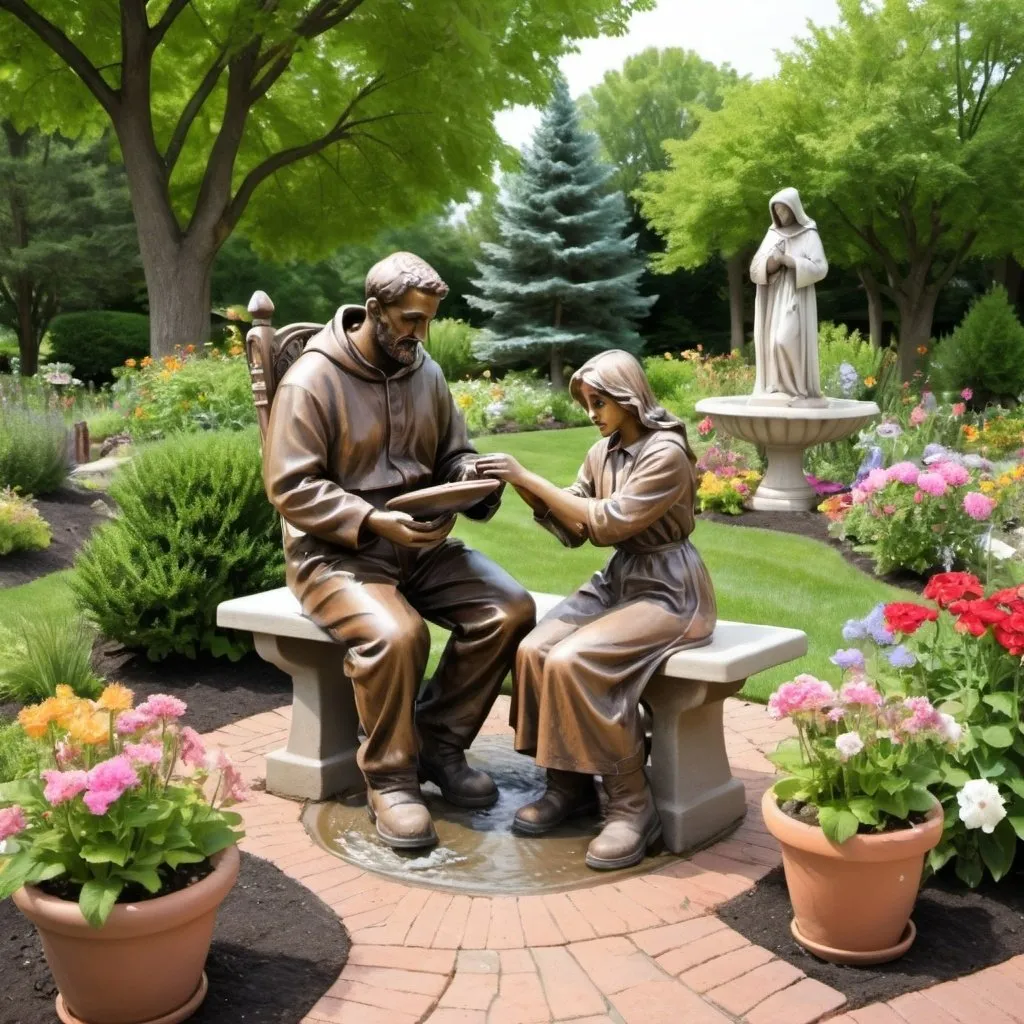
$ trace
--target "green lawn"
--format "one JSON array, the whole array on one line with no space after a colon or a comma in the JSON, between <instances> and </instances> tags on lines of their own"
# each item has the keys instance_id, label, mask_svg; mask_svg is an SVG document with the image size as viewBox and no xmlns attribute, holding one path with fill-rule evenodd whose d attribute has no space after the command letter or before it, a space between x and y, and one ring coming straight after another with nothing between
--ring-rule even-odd
<instances>
[{"instance_id":1,"label":"green lawn","mask_svg":"<svg viewBox=\"0 0 1024 1024\"><path fill-rule=\"evenodd\" d=\"M845 619L863 616L875 602L907 595L870 578L846 563L837 552L822 544L791 535L701 522L693 537L712 573L722 618L802 628L808 633L810 651L802 661L752 677L744 692L752 699L764 701L779 683L802 671L836 679L838 673L827 660L841 642L840 629ZM534 524L525 503L509 488L498 515L485 525L460 518L455 534L496 560L531 590L563 594L574 589L605 563L611 551L587 546L570 551ZM564 486L572 481L587 449L597 438L596 430L589 428L482 437L475 442L481 451L506 450L531 469ZM67 583L70 572L60 572L18 588L0 590L0 629L12 625L18 614L71 618L75 608ZM434 639L431 671L445 637L442 630L432 629Z\"/></svg>"}]
</instances>

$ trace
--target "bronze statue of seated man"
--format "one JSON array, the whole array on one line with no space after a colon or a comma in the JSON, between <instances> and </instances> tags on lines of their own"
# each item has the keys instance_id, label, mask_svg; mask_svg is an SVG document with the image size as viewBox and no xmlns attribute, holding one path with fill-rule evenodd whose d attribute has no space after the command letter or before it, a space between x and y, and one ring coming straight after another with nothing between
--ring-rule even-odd
<instances>
[{"instance_id":1,"label":"bronze statue of seated man","mask_svg":"<svg viewBox=\"0 0 1024 1024\"><path fill-rule=\"evenodd\" d=\"M535 623L531 596L505 570L449 535L454 514L424 524L384 506L395 496L433 485L475 478L478 457L441 370L421 347L448 287L428 264L409 253L395 253L373 266L366 279L366 306L342 305L330 323L311 338L274 393L264 448L264 475L268 496L284 520L287 581L307 616L344 645L344 671L352 685L363 732L357 760L367 783L369 813L382 840L397 848L415 848L436 843L436 835L418 781L435 781L445 799L462 807L489 807L499 795L490 776L467 765L465 754L495 701L519 643ZM425 619L452 631L435 674L420 694L430 643ZM500 489L465 513L474 519L488 520L499 507Z\"/></svg>"}]
</instances>

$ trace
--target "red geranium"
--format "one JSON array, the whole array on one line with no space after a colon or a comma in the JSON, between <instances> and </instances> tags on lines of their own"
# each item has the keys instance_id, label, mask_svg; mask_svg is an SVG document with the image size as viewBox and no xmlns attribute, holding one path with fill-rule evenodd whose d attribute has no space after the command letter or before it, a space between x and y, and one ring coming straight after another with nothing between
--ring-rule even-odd
<instances>
[{"instance_id":1,"label":"red geranium","mask_svg":"<svg viewBox=\"0 0 1024 1024\"><path fill-rule=\"evenodd\" d=\"M936 610L915 603L905 602L898 602L885 605L884 612L886 624L891 631L907 635L914 634L925 621L935 621L939 615Z\"/></svg>"},{"instance_id":2,"label":"red geranium","mask_svg":"<svg viewBox=\"0 0 1024 1024\"><path fill-rule=\"evenodd\" d=\"M959 631L967 632L976 637L982 636L990 625L995 625L1008 618L1008 613L987 600L958 600L949 604L948 611L958 617L954 627Z\"/></svg>"},{"instance_id":3,"label":"red geranium","mask_svg":"<svg viewBox=\"0 0 1024 1024\"><path fill-rule=\"evenodd\" d=\"M989 599L993 603L1007 607L1012 607L1016 604L1024 602L1024 585L1020 585L1003 589L992 594Z\"/></svg>"},{"instance_id":4,"label":"red geranium","mask_svg":"<svg viewBox=\"0 0 1024 1024\"><path fill-rule=\"evenodd\" d=\"M1021 608L1011 613L1002 621L994 626L994 634L998 642L1013 656L1024 656L1024 603Z\"/></svg>"},{"instance_id":5,"label":"red geranium","mask_svg":"<svg viewBox=\"0 0 1024 1024\"><path fill-rule=\"evenodd\" d=\"M983 588L979 579L972 574L961 572L949 572L934 575L928 582L923 592L925 597L934 601L942 607L948 607L952 602L971 597L978 598L983 597Z\"/></svg>"}]
</instances>

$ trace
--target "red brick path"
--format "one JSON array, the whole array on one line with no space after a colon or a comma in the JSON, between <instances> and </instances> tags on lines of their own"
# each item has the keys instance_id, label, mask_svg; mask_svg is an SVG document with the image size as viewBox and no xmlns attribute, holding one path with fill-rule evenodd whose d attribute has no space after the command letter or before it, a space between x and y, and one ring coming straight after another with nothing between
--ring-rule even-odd
<instances>
[{"instance_id":1,"label":"red brick path","mask_svg":"<svg viewBox=\"0 0 1024 1024\"><path fill-rule=\"evenodd\" d=\"M688 860L647 876L618 881L612 873L590 888L561 894L519 897L468 897L410 887L351 866L314 846L299 822L300 805L260 792L241 808L248 832L241 849L267 859L312 890L338 913L353 939L349 959L337 981L306 1017L308 1024L524 1024L571 1021L575 1024L807 1024L828 1018L835 1024L1001 1024L1024 1021L1024 956L967 977L843 1014L844 996L748 941L715 916L715 906L746 890L780 861L775 842L765 831L758 804L773 769L763 755L788 733L788 725L771 722L761 706L730 699L725 708L727 746L733 771L747 786L749 814L734 835ZM285 744L291 712L283 709L261 714L212 733L207 739L225 748L253 780L262 776L264 754ZM489 720L487 731L504 731L508 705L503 697Z\"/></svg>"}]
</instances>

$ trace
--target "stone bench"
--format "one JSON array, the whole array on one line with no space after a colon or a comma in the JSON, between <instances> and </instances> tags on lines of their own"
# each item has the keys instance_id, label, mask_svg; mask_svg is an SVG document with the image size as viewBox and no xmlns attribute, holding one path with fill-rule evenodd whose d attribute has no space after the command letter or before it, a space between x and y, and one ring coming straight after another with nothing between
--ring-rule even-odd
<instances>
[{"instance_id":1,"label":"stone bench","mask_svg":"<svg viewBox=\"0 0 1024 1024\"><path fill-rule=\"evenodd\" d=\"M719 621L710 645L677 653L667 659L645 689L643 699L652 712L652 737L649 776L663 825L665 844L675 853L703 846L735 827L746 813L743 783L731 776L723 734L723 701L740 690L748 676L802 657L807 651L807 635L795 629ZM292 677L294 689L291 730L286 748L267 755L266 788L279 796L315 800L360 789L365 785L356 763L358 718L350 685L345 684L343 668L344 649L303 614L298 603L287 587L220 603L217 613L218 626L253 632L257 653ZM534 593L539 619L561 599L557 595Z\"/></svg>"}]
</instances>

